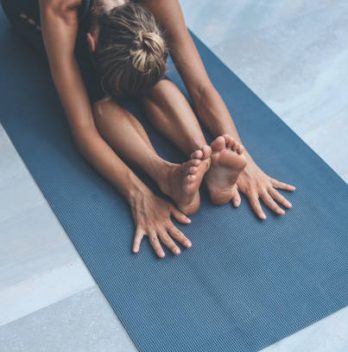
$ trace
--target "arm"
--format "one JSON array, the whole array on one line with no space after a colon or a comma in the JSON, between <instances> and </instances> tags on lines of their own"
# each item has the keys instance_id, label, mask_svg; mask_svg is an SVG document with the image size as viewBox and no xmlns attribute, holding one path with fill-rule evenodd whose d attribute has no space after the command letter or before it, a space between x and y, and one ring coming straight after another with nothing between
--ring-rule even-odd
<instances>
[{"instance_id":1,"label":"arm","mask_svg":"<svg viewBox=\"0 0 348 352\"><path fill-rule=\"evenodd\" d=\"M146 231L153 232L153 227L161 228L171 224L170 218L171 214L178 220L184 223L188 223L189 219L168 203L156 197L126 165L100 136L94 123L92 109L74 55L74 49L78 26L77 9L79 5L79 0L40 0L41 19L43 36L51 72L55 86L68 119L75 142L80 151L101 174L117 188L130 204L133 216L137 226L133 248L135 252L139 251L140 242ZM153 248L159 253L158 242L154 242Z\"/></svg>"},{"instance_id":2,"label":"arm","mask_svg":"<svg viewBox=\"0 0 348 352\"><path fill-rule=\"evenodd\" d=\"M227 134L240 141L240 137L229 112L221 97L211 82L206 71L203 63L192 39L186 27L183 15L178 0L143 0L143 2L150 10L154 15L158 21L166 31L170 51L177 68L193 101L196 112L206 127L213 136L217 136ZM261 198L268 207L281 216L284 212L275 201L287 208L291 208L291 204L276 190L281 189L289 191L293 191L295 187L284 183L274 179L265 174L257 165L246 150L247 163L246 167L237 180L237 186L239 190L235 189L236 196L233 197L235 206L239 206L240 202L240 197L237 190L246 194L253 209L257 216L262 219L267 218L261 207L259 199Z\"/></svg>"},{"instance_id":3,"label":"arm","mask_svg":"<svg viewBox=\"0 0 348 352\"><path fill-rule=\"evenodd\" d=\"M75 142L82 154L93 164L96 169L114 185L125 197L129 197L131 192L131 188L139 186L140 182L117 156L100 136L94 124L92 112L85 87L84 87L77 63L74 56L74 49L78 25L77 12L79 1L74 0L70 1L61 0L57 1L41 0L40 3L42 27L43 36L52 76L55 86L68 119Z\"/></svg>"},{"instance_id":4,"label":"arm","mask_svg":"<svg viewBox=\"0 0 348 352\"><path fill-rule=\"evenodd\" d=\"M171 55L190 95L197 113L214 137L228 133L240 142L239 135L228 110L226 106L210 80L200 56L188 30L186 26L179 2L176 0L144 0L144 2L154 15L163 28L165 28Z\"/></svg>"}]
</instances>

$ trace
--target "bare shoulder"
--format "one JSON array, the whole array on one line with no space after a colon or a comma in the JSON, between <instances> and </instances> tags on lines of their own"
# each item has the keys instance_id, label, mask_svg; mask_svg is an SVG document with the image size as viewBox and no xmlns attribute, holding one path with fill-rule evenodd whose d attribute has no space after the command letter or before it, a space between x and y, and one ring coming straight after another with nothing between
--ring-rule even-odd
<instances>
[{"instance_id":1,"label":"bare shoulder","mask_svg":"<svg viewBox=\"0 0 348 352\"><path fill-rule=\"evenodd\" d=\"M131 2L128 0L94 0L92 8L93 13L98 16L99 15L103 15L101 14L107 13L113 9L113 8L124 5L125 4Z\"/></svg>"},{"instance_id":2,"label":"bare shoulder","mask_svg":"<svg viewBox=\"0 0 348 352\"><path fill-rule=\"evenodd\" d=\"M57 12L63 11L70 10L77 8L81 5L83 0L39 0L40 7L43 8L49 8Z\"/></svg>"}]
</instances>

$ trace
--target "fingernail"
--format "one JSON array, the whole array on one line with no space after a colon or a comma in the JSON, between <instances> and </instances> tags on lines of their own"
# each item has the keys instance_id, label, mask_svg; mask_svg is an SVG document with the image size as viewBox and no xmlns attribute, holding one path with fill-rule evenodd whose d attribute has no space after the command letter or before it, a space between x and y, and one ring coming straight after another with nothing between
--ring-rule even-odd
<instances>
[{"instance_id":1,"label":"fingernail","mask_svg":"<svg viewBox=\"0 0 348 352\"><path fill-rule=\"evenodd\" d=\"M284 210L280 210L279 213L281 215L285 215L285 211Z\"/></svg>"},{"instance_id":2,"label":"fingernail","mask_svg":"<svg viewBox=\"0 0 348 352\"><path fill-rule=\"evenodd\" d=\"M178 250L175 250L175 254L178 255L181 253L180 249L176 249Z\"/></svg>"},{"instance_id":3,"label":"fingernail","mask_svg":"<svg viewBox=\"0 0 348 352\"><path fill-rule=\"evenodd\" d=\"M189 240L188 242L187 240L186 245L188 248L192 247L192 244Z\"/></svg>"},{"instance_id":4,"label":"fingernail","mask_svg":"<svg viewBox=\"0 0 348 352\"><path fill-rule=\"evenodd\" d=\"M265 214L262 214L261 217L261 219L266 220L266 218L267 218Z\"/></svg>"},{"instance_id":5,"label":"fingernail","mask_svg":"<svg viewBox=\"0 0 348 352\"><path fill-rule=\"evenodd\" d=\"M188 223L191 223L191 219L190 218L186 218Z\"/></svg>"}]
</instances>

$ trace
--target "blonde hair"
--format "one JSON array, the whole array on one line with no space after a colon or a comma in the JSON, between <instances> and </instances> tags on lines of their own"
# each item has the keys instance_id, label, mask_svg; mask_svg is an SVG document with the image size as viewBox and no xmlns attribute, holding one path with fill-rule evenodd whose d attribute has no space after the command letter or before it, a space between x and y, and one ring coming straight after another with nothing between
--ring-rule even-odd
<instances>
[{"instance_id":1,"label":"blonde hair","mask_svg":"<svg viewBox=\"0 0 348 352\"><path fill-rule=\"evenodd\" d=\"M95 61L101 80L102 87L109 96L139 96L145 94L148 89L161 79L165 75L166 67L166 62L168 54L166 45L163 35L151 13L141 5L130 2L115 8L106 14L102 15L99 20L99 35L96 53L95 54Z\"/></svg>"}]
</instances>

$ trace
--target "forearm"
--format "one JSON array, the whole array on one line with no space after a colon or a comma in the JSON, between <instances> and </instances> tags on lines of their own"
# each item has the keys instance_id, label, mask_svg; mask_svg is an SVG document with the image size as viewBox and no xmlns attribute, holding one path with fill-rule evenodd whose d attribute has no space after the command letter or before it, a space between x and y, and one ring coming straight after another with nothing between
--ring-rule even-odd
<instances>
[{"instance_id":1,"label":"forearm","mask_svg":"<svg viewBox=\"0 0 348 352\"><path fill-rule=\"evenodd\" d=\"M192 96L193 103L197 114L211 134L215 137L224 134L229 134L240 142L240 137L233 121L231 115L226 106L220 95L211 83L203 87L202 87L198 94Z\"/></svg>"},{"instance_id":2,"label":"forearm","mask_svg":"<svg viewBox=\"0 0 348 352\"><path fill-rule=\"evenodd\" d=\"M105 141L100 136L95 126L91 107L74 54L74 49L77 30L77 8L78 0L68 0L63 3L52 0L40 0L40 4L43 36L53 80L70 125L73 137L77 146L86 159L94 166L96 170L115 186L119 192L129 200L133 193L145 188L142 183L113 151Z\"/></svg>"},{"instance_id":3,"label":"forearm","mask_svg":"<svg viewBox=\"0 0 348 352\"><path fill-rule=\"evenodd\" d=\"M63 107L65 111L70 125L72 129L76 129L80 128L84 125L90 124L93 119L92 111L86 90L74 54L74 50L78 25L77 14L77 9L73 10L57 10L49 1L41 0L40 5L43 38L46 50L52 77L56 89Z\"/></svg>"},{"instance_id":4,"label":"forearm","mask_svg":"<svg viewBox=\"0 0 348 352\"><path fill-rule=\"evenodd\" d=\"M185 26L181 31L181 36L174 35L169 37L173 59L193 102L194 108L197 114L207 129L214 137L225 134L229 134L240 142L240 137L229 112L223 100L211 81L206 70L190 34Z\"/></svg>"},{"instance_id":5,"label":"forearm","mask_svg":"<svg viewBox=\"0 0 348 352\"><path fill-rule=\"evenodd\" d=\"M170 51L176 66L193 101L195 109L200 118L209 131L215 136L225 134L229 134L238 140L240 140L237 130L232 120L229 112L221 97L212 84L209 78L203 63L197 49L185 24L183 15L178 0L144 0L145 5L152 11L159 22L165 29Z\"/></svg>"},{"instance_id":6,"label":"forearm","mask_svg":"<svg viewBox=\"0 0 348 352\"><path fill-rule=\"evenodd\" d=\"M86 131L81 130L74 138L76 144L80 152L97 171L114 186L121 195L125 197L128 202L132 202L137 193L141 193L148 192L148 188L144 184L133 172L115 153L102 138L97 130L90 129L86 129Z\"/></svg>"}]
</instances>

